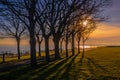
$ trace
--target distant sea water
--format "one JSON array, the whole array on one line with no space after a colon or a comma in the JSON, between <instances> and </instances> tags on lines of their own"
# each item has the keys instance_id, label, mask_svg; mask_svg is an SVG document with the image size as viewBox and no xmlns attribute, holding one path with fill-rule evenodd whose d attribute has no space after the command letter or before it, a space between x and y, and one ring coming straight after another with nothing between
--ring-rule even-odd
<instances>
[{"instance_id":1,"label":"distant sea water","mask_svg":"<svg viewBox=\"0 0 120 80\"><path fill-rule=\"evenodd\" d=\"M0 54L7 52L8 53L12 53L16 54L17 52L17 47L15 46L0 46ZM20 49L22 53L29 52L30 51L30 47L28 46L20 46ZM43 45L42 47L41 45L41 50L44 51L45 50ZM50 49L53 49L52 45L51 47L50 45ZM36 47L37 52L38 51L38 47Z\"/></svg>"},{"instance_id":2,"label":"distant sea water","mask_svg":"<svg viewBox=\"0 0 120 80\"><path fill-rule=\"evenodd\" d=\"M17 47L15 46L0 46L0 54L3 53L7 52L8 53L12 53L16 54L17 52ZM20 50L21 48L21 52L29 51L29 47L27 46L21 46Z\"/></svg>"},{"instance_id":3,"label":"distant sea water","mask_svg":"<svg viewBox=\"0 0 120 80\"><path fill-rule=\"evenodd\" d=\"M0 46L0 54L7 52L8 53L12 53L16 54L17 52L17 47L15 46ZM30 50L29 46L21 46L20 49L22 53L29 52ZM99 46L93 46L85 45L84 48L95 48ZM45 50L44 46L41 46L41 50L44 51ZM52 50L55 48L52 46L49 47L51 51ZM83 46L80 46L80 48L83 48ZM36 46L36 48L38 52L38 48ZM63 49L66 49L64 47L63 45ZM70 49L70 46L69 47ZM77 48L77 47L76 46L76 48Z\"/></svg>"},{"instance_id":4,"label":"distant sea water","mask_svg":"<svg viewBox=\"0 0 120 80\"><path fill-rule=\"evenodd\" d=\"M99 46L93 46L85 45L84 48L97 48ZM83 46L80 46L80 48L83 48Z\"/></svg>"}]
</instances>

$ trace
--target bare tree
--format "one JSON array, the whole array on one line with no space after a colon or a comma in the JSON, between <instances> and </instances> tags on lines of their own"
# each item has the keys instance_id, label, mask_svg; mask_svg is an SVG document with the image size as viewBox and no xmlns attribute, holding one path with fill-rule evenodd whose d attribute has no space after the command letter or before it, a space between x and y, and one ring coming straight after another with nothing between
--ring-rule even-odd
<instances>
[{"instance_id":1,"label":"bare tree","mask_svg":"<svg viewBox=\"0 0 120 80\"><path fill-rule=\"evenodd\" d=\"M20 42L21 38L25 35L25 31L26 29L24 25L22 24L24 23L20 23L22 22L13 15L10 15L5 17L4 15L3 23L1 23L0 28L1 34L2 36L8 38L6 37L11 38L15 38L17 43L17 47L18 59L20 59L20 55L21 57L20 52Z\"/></svg>"},{"instance_id":2,"label":"bare tree","mask_svg":"<svg viewBox=\"0 0 120 80\"><path fill-rule=\"evenodd\" d=\"M35 66L37 64L36 61L36 45L35 30L35 26L37 19L41 16L39 15L35 16L36 12L36 6L38 2L38 0L2 0L0 1L6 8L7 6L7 9L15 15L24 23L27 28L29 32L30 42L30 53L31 59L30 57L31 61L31 66Z\"/></svg>"},{"instance_id":3,"label":"bare tree","mask_svg":"<svg viewBox=\"0 0 120 80\"><path fill-rule=\"evenodd\" d=\"M83 19L83 27L82 25L83 28L81 37L82 37L83 46L83 50L82 57L84 57L84 53L85 45L86 40L88 39L90 34L96 29L96 22L95 21L90 19L86 19L85 22Z\"/></svg>"},{"instance_id":4,"label":"bare tree","mask_svg":"<svg viewBox=\"0 0 120 80\"><path fill-rule=\"evenodd\" d=\"M43 40L43 38L40 27L38 26L36 26L36 31L35 29L36 33L36 38L38 45L38 54L40 58L41 56L41 44Z\"/></svg>"},{"instance_id":5,"label":"bare tree","mask_svg":"<svg viewBox=\"0 0 120 80\"><path fill-rule=\"evenodd\" d=\"M50 61L49 50L49 40L51 36L50 23L52 21L52 17L53 17L55 16L51 16L51 11L50 13L52 1L51 3L52 0L45 0L43 1L39 1L39 4L37 10L37 14L40 14L42 10L43 12L42 16L38 19L37 23L38 23L42 33L43 39L44 37L45 47L45 51L46 57L45 55L46 61Z\"/></svg>"},{"instance_id":6,"label":"bare tree","mask_svg":"<svg viewBox=\"0 0 120 80\"><path fill-rule=\"evenodd\" d=\"M68 25L63 33L62 38L61 36L60 46L60 50L61 48L62 49L62 46L63 40L65 43L65 56L68 57L68 47L70 34L68 30L69 30L68 27ZM62 52L63 51L61 49L61 52L62 54Z\"/></svg>"},{"instance_id":7,"label":"bare tree","mask_svg":"<svg viewBox=\"0 0 120 80\"><path fill-rule=\"evenodd\" d=\"M85 25L83 30L83 26L80 25L81 22L86 23L82 21L86 18L85 17L87 18L85 19L89 19L93 20L93 23L95 23L99 21L105 20L105 17L100 15L100 11L101 13L102 11L104 8L104 7L108 6L108 5L110 1L106 0L97 0L99 1L91 0L86 0L86 2L83 7L81 12L83 12L79 15L78 16L74 21L73 21L75 25L71 26L73 27L69 29L71 29L72 43L72 53L74 53L74 37L76 34L77 33L78 48L78 54L80 51L80 47L79 49L80 43L80 39L81 41L82 34L86 34L88 36L89 33L90 35L91 31L93 31L94 28L92 27L88 29L87 26L86 27ZM87 29L87 33L86 31ZM84 19L83 18L84 16ZM86 38L87 40L87 37Z\"/></svg>"},{"instance_id":8,"label":"bare tree","mask_svg":"<svg viewBox=\"0 0 120 80\"><path fill-rule=\"evenodd\" d=\"M64 35L63 36L60 41L60 52L62 55L63 51L63 47Z\"/></svg>"},{"instance_id":9,"label":"bare tree","mask_svg":"<svg viewBox=\"0 0 120 80\"><path fill-rule=\"evenodd\" d=\"M72 55L76 54L75 53L75 36L78 31L77 25L78 27L78 21L74 21L74 22L71 26L70 30L68 31L70 31L71 39L72 52Z\"/></svg>"},{"instance_id":10,"label":"bare tree","mask_svg":"<svg viewBox=\"0 0 120 80\"><path fill-rule=\"evenodd\" d=\"M68 57L68 43L69 33L68 29L69 30L67 25L65 32L65 47L66 53L66 57Z\"/></svg>"},{"instance_id":11,"label":"bare tree","mask_svg":"<svg viewBox=\"0 0 120 80\"><path fill-rule=\"evenodd\" d=\"M80 44L82 32L83 31L79 30L76 35L76 39L78 44L77 47L78 45L77 49L78 47L78 53L80 53Z\"/></svg>"},{"instance_id":12,"label":"bare tree","mask_svg":"<svg viewBox=\"0 0 120 80\"><path fill-rule=\"evenodd\" d=\"M64 31L65 35L65 39L64 37L65 45L66 57L68 57L68 46L70 39L71 41L70 35L71 37L70 33L69 26L66 26L65 33Z\"/></svg>"},{"instance_id":13,"label":"bare tree","mask_svg":"<svg viewBox=\"0 0 120 80\"><path fill-rule=\"evenodd\" d=\"M87 15L95 18L96 19L100 18L98 14L99 11L101 11L102 7L106 5L107 5L109 0L73 0L0 0L0 4L1 3L6 6L8 10L18 17L26 26L29 32L30 39L30 43L31 61L31 65L36 65L36 47L35 29L35 25L37 21L39 25L42 32L43 38L44 36L45 44L46 60L50 61L49 60L49 39L52 35L55 48L55 58L58 59L60 58L59 51L59 43L63 33L65 31L66 27L70 27L67 29L71 29L71 25L72 21L74 23L76 22L76 18L80 16ZM72 34L73 38L72 36L73 46L74 44L74 38L75 34ZM73 55L74 53L74 45L73 47Z\"/></svg>"},{"instance_id":14,"label":"bare tree","mask_svg":"<svg viewBox=\"0 0 120 80\"><path fill-rule=\"evenodd\" d=\"M67 0L50 0L48 1L49 3L46 9L48 9L47 14L48 15L46 15L48 19L47 18L48 25L50 29L51 33L53 37L53 40L55 48L55 58L58 59L60 58L59 51L59 42L62 36L62 34L65 30L66 26L70 24L69 23L73 20L71 19L75 17L73 16L72 16L75 12L76 10L77 12L78 7L82 7L80 6L84 4L86 0L79 0L81 1L75 0L69 0L71 1Z\"/></svg>"}]
</instances>

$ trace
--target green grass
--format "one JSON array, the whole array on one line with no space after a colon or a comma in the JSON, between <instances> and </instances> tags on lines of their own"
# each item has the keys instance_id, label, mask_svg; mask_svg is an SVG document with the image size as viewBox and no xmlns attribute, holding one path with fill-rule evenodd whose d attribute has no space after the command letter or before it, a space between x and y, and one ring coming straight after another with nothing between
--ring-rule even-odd
<instances>
[{"instance_id":1,"label":"green grass","mask_svg":"<svg viewBox=\"0 0 120 80\"><path fill-rule=\"evenodd\" d=\"M18 60L18 57L5 57L5 62L16 61ZM21 60L28 59L31 57L29 55L25 55L21 57ZM2 56L0 59L0 62L2 62Z\"/></svg>"},{"instance_id":2,"label":"green grass","mask_svg":"<svg viewBox=\"0 0 120 80\"><path fill-rule=\"evenodd\" d=\"M15 57L5 57L5 63L10 63L15 62L22 61L28 59L30 59L30 55L28 54L26 55L21 56L21 60L20 59L19 61L17 56ZM45 56L45 52L41 52L41 57ZM54 54L54 52L52 51L50 51L50 55ZM0 58L0 63L2 63L2 55ZM36 55L39 59L38 53L36 53Z\"/></svg>"},{"instance_id":3,"label":"green grass","mask_svg":"<svg viewBox=\"0 0 120 80\"><path fill-rule=\"evenodd\" d=\"M49 62L42 62L38 63L38 66L34 67L30 67L29 65L18 67L5 72L1 72L0 75L0 80L34 80L120 80L120 47L100 47L102 48L98 48L85 52L85 57L83 58L80 56L83 54L78 54L74 56L68 57L70 58L65 58L58 60L52 61L48 63Z\"/></svg>"}]
</instances>

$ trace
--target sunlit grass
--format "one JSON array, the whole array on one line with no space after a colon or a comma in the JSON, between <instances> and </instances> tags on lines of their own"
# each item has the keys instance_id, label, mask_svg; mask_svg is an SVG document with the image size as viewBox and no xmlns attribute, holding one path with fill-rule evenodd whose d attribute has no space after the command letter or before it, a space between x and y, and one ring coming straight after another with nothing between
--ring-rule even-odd
<instances>
[{"instance_id":1,"label":"sunlit grass","mask_svg":"<svg viewBox=\"0 0 120 80\"><path fill-rule=\"evenodd\" d=\"M13 62L22 61L28 59L30 59L30 55L28 54L26 55L21 56L21 61L20 59L19 61L17 56L15 57L6 57L5 55L5 60L6 64L8 62ZM45 52L41 52L41 57L44 57L45 56ZM54 53L54 51L50 51L50 55L53 55ZM0 58L0 62L2 62L2 55ZM36 53L37 58L39 58L38 53Z\"/></svg>"},{"instance_id":2,"label":"sunlit grass","mask_svg":"<svg viewBox=\"0 0 120 80\"><path fill-rule=\"evenodd\" d=\"M104 70L102 71L105 71L105 72L103 72L104 75L105 73L106 72L106 75L117 76L119 76L120 78L120 47L104 47L102 48L98 48L94 50L88 51L86 54L86 58L94 64L98 65L96 66L98 67L102 67L100 68ZM110 74L107 74L108 73Z\"/></svg>"},{"instance_id":3,"label":"sunlit grass","mask_svg":"<svg viewBox=\"0 0 120 80\"><path fill-rule=\"evenodd\" d=\"M80 56L83 54L78 54L74 56L71 56L67 58L64 58L62 59L49 62L42 62L38 63L38 66L34 67L30 67L30 65L23 66L15 68L5 72L0 73L0 80L26 80L24 79L33 80L88 80L120 80L120 69L119 71L120 63L120 47L101 47L99 48L93 49L86 52L85 53L85 57L83 58Z\"/></svg>"}]
</instances>

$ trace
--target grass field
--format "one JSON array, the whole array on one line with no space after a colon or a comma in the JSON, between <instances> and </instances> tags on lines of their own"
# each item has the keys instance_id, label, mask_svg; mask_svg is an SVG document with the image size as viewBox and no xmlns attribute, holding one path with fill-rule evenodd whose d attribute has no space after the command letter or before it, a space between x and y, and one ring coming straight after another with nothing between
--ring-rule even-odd
<instances>
[{"instance_id":1,"label":"grass field","mask_svg":"<svg viewBox=\"0 0 120 80\"><path fill-rule=\"evenodd\" d=\"M49 62L42 62L38 63L38 66L34 67L30 67L30 65L23 66L15 68L5 72L1 72L0 75L0 80L35 80L120 80L120 47L101 47L99 48L93 49L85 52L85 57L83 58L80 56L83 54L78 54L74 56L68 57L70 58L65 58L58 60L52 61L48 63Z\"/></svg>"},{"instance_id":2,"label":"grass field","mask_svg":"<svg viewBox=\"0 0 120 80\"><path fill-rule=\"evenodd\" d=\"M26 55L21 56L21 60L20 59L19 61L17 56L15 57L5 57L5 63L7 63L11 62L9 63L21 61L29 59L30 59L30 55L28 54ZM41 52L41 57L44 57L45 56L45 52ZM0 63L2 63L2 56L0 56ZM53 55L54 52L52 51L50 51L50 55ZM38 53L36 55L39 59Z\"/></svg>"}]
</instances>

